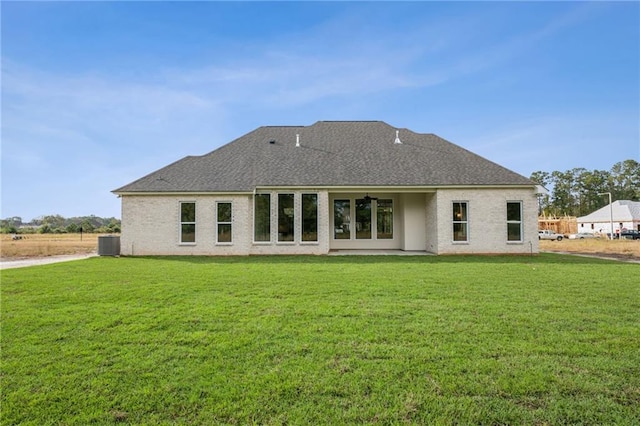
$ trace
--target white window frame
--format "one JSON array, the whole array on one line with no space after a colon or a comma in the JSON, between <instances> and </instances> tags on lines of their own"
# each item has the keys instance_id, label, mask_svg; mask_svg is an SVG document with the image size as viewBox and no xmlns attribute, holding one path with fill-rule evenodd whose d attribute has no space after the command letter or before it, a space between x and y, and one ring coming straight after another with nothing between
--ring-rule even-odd
<instances>
[{"instance_id":1,"label":"white window frame","mask_svg":"<svg viewBox=\"0 0 640 426\"><path fill-rule=\"evenodd\" d=\"M275 221L277 233L276 240L277 245L291 245L296 243L296 224L297 220L296 203L296 194L293 192L277 192L276 197L276 204ZM293 240L281 240L280 237L279 226L280 228L280 196L291 196L293 201L292 214L293 212ZM273 227L273 222L270 226Z\"/></svg>"},{"instance_id":2,"label":"white window frame","mask_svg":"<svg viewBox=\"0 0 640 426\"><path fill-rule=\"evenodd\" d=\"M469 200L453 200L451 205L452 207L452 213L454 212L454 204L465 204L466 218L465 220L455 220L452 215L452 229L451 227L452 235L452 244L468 244L470 239L469 216ZM455 224L466 224L466 240L455 240L455 236L454 227Z\"/></svg>"},{"instance_id":3,"label":"white window frame","mask_svg":"<svg viewBox=\"0 0 640 426\"><path fill-rule=\"evenodd\" d=\"M273 194L269 192L259 192L253 195L253 215L252 232L252 236L253 244L258 245L269 245L272 243L273 225L272 211L273 199ZM269 195L269 239L262 241L256 241L256 197L259 195Z\"/></svg>"},{"instance_id":4,"label":"white window frame","mask_svg":"<svg viewBox=\"0 0 640 426\"><path fill-rule=\"evenodd\" d=\"M178 240L180 245L191 246L196 245L197 239L197 204L195 200L190 201L179 201L178 212L179 223L178 236ZM194 204L194 222L182 222L182 204ZM192 243L191 241L185 242L182 240L183 236L183 230L182 232L183 225L194 225L194 240Z\"/></svg>"},{"instance_id":5,"label":"white window frame","mask_svg":"<svg viewBox=\"0 0 640 426\"><path fill-rule=\"evenodd\" d=\"M363 196L356 196L351 195L342 197L338 196L330 200L331 241L368 241L375 242L380 241L384 242L389 241L394 241L397 237L395 224L396 216L395 208L396 204L396 200L393 196L383 195L379 197L372 198L371 203L371 238L366 239L362 238L358 239L356 227L357 217L356 208L357 210L357 200L363 198ZM379 239L377 233L377 214L378 204L375 198L379 198L385 200L390 200L392 203L393 227L393 238L387 238ZM335 201L349 201L349 207L350 211L349 218L350 238L341 239L335 238Z\"/></svg>"},{"instance_id":6,"label":"white window frame","mask_svg":"<svg viewBox=\"0 0 640 426\"><path fill-rule=\"evenodd\" d=\"M331 200L331 239L334 241L350 241L354 239L354 234L353 229L356 227L352 226L355 222L353 218L354 214L353 203L354 205L353 197L348 197L337 197ZM336 201L349 201L349 215L345 217L348 219L349 237L344 239L336 238L335 223L336 218L335 211L335 205Z\"/></svg>"},{"instance_id":7,"label":"white window frame","mask_svg":"<svg viewBox=\"0 0 640 426\"><path fill-rule=\"evenodd\" d=\"M372 226L375 226L375 230L372 229L373 240L378 241L393 241L395 238L395 209L395 200L391 197L381 197L375 200L375 208L372 207L373 211ZM391 201L391 224L392 228L391 232L392 238L379 238L378 233L378 216L379 202L380 200Z\"/></svg>"},{"instance_id":8,"label":"white window frame","mask_svg":"<svg viewBox=\"0 0 640 426\"><path fill-rule=\"evenodd\" d=\"M505 212L507 216L507 233L506 237L507 243L514 244L522 243L524 241L523 216L523 204L522 200L507 200L505 207ZM520 220L516 221L508 219L508 204L515 203L519 204L520 215ZM510 224L519 224L519 228L520 240L509 240L509 234L508 229Z\"/></svg>"},{"instance_id":9,"label":"white window frame","mask_svg":"<svg viewBox=\"0 0 640 426\"><path fill-rule=\"evenodd\" d=\"M300 221L300 229L299 236L301 245L315 245L319 244L319 222L320 198L318 193L312 192L306 192L300 194L300 215L299 213ZM304 207L303 209L304 197L306 195L311 195L315 196L316 204L316 216L315 220L316 224L316 240L307 241L303 240L304 228Z\"/></svg>"},{"instance_id":10,"label":"white window frame","mask_svg":"<svg viewBox=\"0 0 640 426\"><path fill-rule=\"evenodd\" d=\"M233 210L234 210L232 201L225 200L216 201L216 208L215 212L216 226L215 231L216 245L232 245L234 240L233 221ZM231 209L231 216L229 222L219 221L219 217L218 210L220 204L229 204ZM219 225L230 225L231 229L231 241L226 242L221 242L218 240L219 236Z\"/></svg>"}]
</instances>

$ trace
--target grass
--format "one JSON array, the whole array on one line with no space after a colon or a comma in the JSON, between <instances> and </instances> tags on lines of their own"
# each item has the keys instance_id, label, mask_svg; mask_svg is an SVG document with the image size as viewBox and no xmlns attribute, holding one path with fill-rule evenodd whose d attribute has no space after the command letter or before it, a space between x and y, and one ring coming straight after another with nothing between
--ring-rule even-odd
<instances>
[{"instance_id":1,"label":"grass","mask_svg":"<svg viewBox=\"0 0 640 426\"><path fill-rule=\"evenodd\" d=\"M640 420L640 285L638 265L544 253L536 257L399 257L95 258L68 263L2 271L2 424L500 424L638 424Z\"/></svg>"},{"instance_id":2,"label":"grass","mask_svg":"<svg viewBox=\"0 0 640 426\"><path fill-rule=\"evenodd\" d=\"M79 234L31 234L19 235L23 238L18 240L13 240L11 234L2 234L0 237L0 257L4 260L17 258L40 257L85 253L91 253L97 250L99 234L93 234L83 233L82 236Z\"/></svg>"}]
</instances>

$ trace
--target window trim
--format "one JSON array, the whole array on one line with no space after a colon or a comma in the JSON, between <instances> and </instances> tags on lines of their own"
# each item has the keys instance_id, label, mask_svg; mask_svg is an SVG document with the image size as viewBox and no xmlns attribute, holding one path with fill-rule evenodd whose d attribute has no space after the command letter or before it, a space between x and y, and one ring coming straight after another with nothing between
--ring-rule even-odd
<instances>
[{"instance_id":1,"label":"window trim","mask_svg":"<svg viewBox=\"0 0 640 426\"><path fill-rule=\"evenodd\" d=\"M469 221L469 200L453 200L451 205L452 207L452 215L449 217L452 217L452 229L451 227L452 235L452 244L470 244ZM455 220L454 214L455 210L455 204L465 204L465 208L466 216L465 220ZM455 240L455 231L454 229L456 224L464 224L466 229L465 236L466 234L466 240Z\"/></svg>"},{"instance_id":2,"label":"window trim","mask_svg":"<svg viewBox=\"0 0 640 426\"><path fill-rule=\"evenodd\" d=\"M197 204L195 200L188 201L179 201L178 206L178 217L179 221L178 234L178 239L179 245L184 246L195 246L197 243ZM182 222L182 204L194 204L194 222ZM183 241L183 232L182 230L184 225L194 225L194 241Z\"/></svg>"},{"instance_id":3,"label":"window trim","mask_svg":"<svg viewBox=\"0 0 640 426\"><path fill-rule=\"evenodd\" d=\"M229 200L220 200L215 202L215 221L216 225L215 230L215 245L233 245L234 241L233 220L233 202ZM219 204L229 204L231 209L230 214L230 222L223 222L219 221ZM220 232L219 231L219 225L229 225L231 228L231 241L226 242L220 242L219 239Z\"/></svg>"},{"instance_id":4,"label":"window trim","mask_svg":"<svg viewBox=\"0 0 640 426\"><path fill-rule=\"evenodd\" d=\"M319 202L320 204L319 194L314 192L304 192L300 194L300 234L299 245L319 245ZM316 239L308 241L304 240L304 225L305 221L304 212L304 199L305 195L310 196L308 195L315 196L315 208L316 206L315 221L316 225L315 227Z\"/></svg>"},{"instance_id":5,"label":"window trim","mask_svg":"<svg viewBox=\"0 0 640 426\"><path fill-rule=\"evenodd\" d=\"M355 231L353 236L355 240L366 241L372 241L377 240L377 234L375 239L374 237L374 229L377 233L377 228L374 217L377 219L377 203L374 209L374 199L355 198L353 201L354 211L353 218L354 216ZM369 218L368 237L364 236L359 236L359 234L363 232L363 229L358 229L361 223L359 220L359 213L368 210L359 207L368 205ZM363 201L363 203L358 203L358 201Z\"/></svg>"},{"instance_id":6,"label":"window trim","mask_svg":"<svg viewBox=\"0 0 640 426\"><path fill-rule=\"evenodd\" d=\"M276 223L278 232L277 231L276 243L282 245L290 245L296 243L296 194L292 192L278 192L277 195ZM291 218L291 240L280 240L281 213L281 209L284 216L288 216L284 211L285 207L281 208L281 197L290 195L292 204L291 208L293 216Z\"/></svg>"},{"instance_id":7,"label":"window trim","mask_svg":"<svg viewBox=\"0 0 640 426\"><path fill-rule=\"evenodd\" d=\"M375 234L373 234L373 228L372 231L372 236L375 235L375 238L372 239L375 241L391 241L395 239L395 228L394 230L395 210L394 199L391 197L381 197L375 200L375 214L373 214L372 227L375 222ZM380 211L380 201L390 201L391 205L391 238L379 238L380 230L379 228L381 221L379 221Z\"/></svg>"},{"instance_id":8,"label":"window trim","mask_svg":"<svg viewBox=\"0 0 640 426\"><path fill-rule=\"evenodd\" d=\"M506 240L507 244L520 244L524 242L524 237L523 204L523 200L507 200L506 205L506 225L507 223L506 232ZM508 206L513 203L519 205L519 215L520 219L516 221L508 219ZM519 224L519 232L520 240L509 240L509 224Z\"/></svg>"},{"instance_id":9,"label":"window trim","mask_svg":"<svg viewBox=\"0 0 640 426\"><path fill-rule=\"evenodd\" d=\"M268 245L272 244L272 211L271 213L272 208L273 198L271 192L263 192L254 194L253 201L253 210L252 239L254 245ZM268 231L269 239L267 240L256 240L256 209L257 205L256 200L258 196L269 196L269 210L268 208L269 216L269 222L268 220L269 228L269 233Z\"/></svg>"},{"instance_id":10,"label":"window trim","mask_svg":"<svg viewBox=\"0 0 640 426\"><path fill-rule=\"evenodd\" d=\"M351 226L353 222L352 217L353 213L352 202L352 198L344 197L339 197L332 200L331 206L332 212L331 219L331 237L333 241L349 241L353 239L354 234L352 231L352 226ZM348 216L344 216L347 220L347 226L349 234L349 238L336 238L336 202L344 202L348 202L349 213Z\"/></svg>"},{"instance_id":11,"label":"window trim","mask_svg":"<svg viewBox=\"0 0 640 426\"><path fill-rule=\"evenodd\" d=\"M357 200L363 199L363 195L352 195L340 196L341 194L329 198L330 208L330 241L334 241L338 242L345 241L356 241L378 243L382 243L396 241L399 236L396 225L396 213L395 209L397 200L392 194L377 194L370 200L371 222L371 238L357 238ZM392 213L392 238L378 238L378 199L382 200L391 201ZM335 211L335 205L336 201L345 201L349 202L350 213L348 217L349 222L348 225L350 232L350 238L336 238L335 227L335 222L336 218Z\"/></svg>"}]
</instances>

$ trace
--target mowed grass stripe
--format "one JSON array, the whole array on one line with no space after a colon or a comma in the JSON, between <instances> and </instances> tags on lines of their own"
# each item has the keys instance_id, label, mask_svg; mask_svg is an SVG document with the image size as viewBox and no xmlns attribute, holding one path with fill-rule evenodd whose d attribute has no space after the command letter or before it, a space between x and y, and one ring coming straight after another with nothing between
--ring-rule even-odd
<instances>
[{"instance_id":1,"label":"mowed grass stripe","mask_svg":"<svg viewBox=\"0 0 640 426\"><path fill-rule=\"evenodd\" d=\"M476 424L636 424L640 419L640 339L639 335L640 285L638 265L546 254L534 257L403 257L95 258L69 263L2 271L2 424L178 424L303 424L447 423Z\"/></svg>"}]
</instances>

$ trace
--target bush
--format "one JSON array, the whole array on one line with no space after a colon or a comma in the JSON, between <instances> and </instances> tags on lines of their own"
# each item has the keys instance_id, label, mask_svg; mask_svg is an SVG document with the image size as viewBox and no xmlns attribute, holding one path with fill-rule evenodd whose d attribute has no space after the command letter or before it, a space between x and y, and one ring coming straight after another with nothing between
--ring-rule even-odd
<instances>
[{"instance_id":1,"label":"bush","mask_svg":"<svg viewBox=\"0 0 640 426\"><path fill-rule=\"evenodd\" d=\"M18 231L16 227L12 226L7 226L9 227L1 227L0 229L0 233L3 234L14 234L18 233Z\"/></svg>"}]
</instances>

